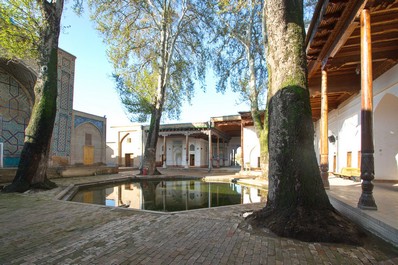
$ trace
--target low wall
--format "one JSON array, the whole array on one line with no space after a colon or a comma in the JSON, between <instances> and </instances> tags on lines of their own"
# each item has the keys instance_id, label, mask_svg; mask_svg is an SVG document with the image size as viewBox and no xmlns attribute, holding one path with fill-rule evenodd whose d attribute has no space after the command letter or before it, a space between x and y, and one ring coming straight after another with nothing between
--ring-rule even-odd
<instances>
[{"instance_id":1,"label":"low wall","mask_svg":"<svg viewBox=\"0 0 398 265\"><path fill-rule=\"evenodd\" d=\"M49 179L55 178L70 177L91 176L96 175L115 174L119 173L118 167L112 166L80 166L78 167L52 167L48 168L47 174ZM0 168L0 183L9 183L13 180L17 170L17 168Z\"/></svg>"}]
</instances>

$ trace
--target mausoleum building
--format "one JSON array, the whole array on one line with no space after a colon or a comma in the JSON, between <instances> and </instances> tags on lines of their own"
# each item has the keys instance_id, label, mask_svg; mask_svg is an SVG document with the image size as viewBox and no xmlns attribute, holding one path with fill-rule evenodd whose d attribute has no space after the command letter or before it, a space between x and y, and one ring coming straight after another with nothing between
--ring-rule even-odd
<instances>
[{"instance_id":1,"label":"mausoleum building","mask_svg":"<svg viewBox=\"0 0 398 265\"><path fill-rule=\"evenodd\" d=\"M50 159L50 166L65 165L105 163L106 137L106 118L74 110L73 109L73 95L76 57L59 48L58 55L58 85L57 111L51 144ZM37 75L37 69L27 61L17 61L0 58L0 167L17 167L24 142L25 130L28 124L34 102L34 87Z\"/></svg>"}]
</instances>

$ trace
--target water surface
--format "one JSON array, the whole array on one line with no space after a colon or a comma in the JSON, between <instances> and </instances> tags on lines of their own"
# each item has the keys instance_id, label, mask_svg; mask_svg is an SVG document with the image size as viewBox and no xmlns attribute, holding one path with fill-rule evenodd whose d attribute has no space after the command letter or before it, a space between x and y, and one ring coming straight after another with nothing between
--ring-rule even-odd
<instances>
[{"instance_id":1,"label":"water surface","mask_svg":"<svg viewBox=\"0 0 398 265\"><path fill-rule=\"evenodd\" d=\"M242 186L234 183L214 183L204 182L200 180L173 180L167 181L139 180L141 181L128 182L120 184L104 185L80 189L71 201L119 207L166 212L180 211L229 205L261 202L266 202L267 191L259 188Z\"/></svg>"}]
</instances>

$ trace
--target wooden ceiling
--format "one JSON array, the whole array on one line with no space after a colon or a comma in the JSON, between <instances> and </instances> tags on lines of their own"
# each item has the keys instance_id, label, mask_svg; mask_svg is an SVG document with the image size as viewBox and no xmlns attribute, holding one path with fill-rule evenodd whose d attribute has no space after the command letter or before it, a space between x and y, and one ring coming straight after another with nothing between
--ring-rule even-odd
<instances>
[{"instance_id":1,"label":"wooden ceiling","mask_svg":"<svg viewBox=\"0 0 398 265\"><path fill-rule=\"evenodd\" d=\"M335 109L344 101L356 94L360 93L361 84L360 73L360 12L365 8L369 8L371 16L372 53L373 65L373 79L375 79L398 63L398 0L319 0L306 38L306 47L308 67L308 79L311 98L310 98L314 122L320 118L321 67L328 71L328 93L329 111Z\"/></svg>"},{"instance_id":2,"label":"wooden ceiling","mask_svg":"<svg viewBox=\"0 0 398 265\"><path fill-rule=\"evenodd\" d=\"M223 132L231 137L240 137L241 135L241 116L239 115L233 115L229 116L215 117L211 118L211 121L214 127Z\"/></svg>"}]
</instances>

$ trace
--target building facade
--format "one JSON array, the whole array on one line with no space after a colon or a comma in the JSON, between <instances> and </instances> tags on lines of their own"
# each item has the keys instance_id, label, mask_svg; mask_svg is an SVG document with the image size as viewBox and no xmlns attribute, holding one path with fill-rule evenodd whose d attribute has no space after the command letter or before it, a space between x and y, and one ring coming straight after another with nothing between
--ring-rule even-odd
<instances>
[{"instance_id":1,"label":"building facade","mask_svg":"<svg viewBox=\"0 0 398 265\"><path fill-rule=\"evenodd\" d=\"M51 144L50 158L49 162L50 166L63 166L77 164L86 164L105 163L106 135L106 118L73 110L73 95L76 57L59 48L58 53L58 85L57 111ZM0 167L17 167L19 162L21 152L24 144L25 130L28 124L34 101L34 95L33 91L36 80L37 72L34 66L28 62L14 61L0 59Z\"/></svg>"},{"instance_id":2,"label":"building facade","mask_svg":"<svg viewBox=\"0 0 398 265\"><path fill-rule=\"evenodd\" d=\"M159 136L156 151L156 162L159 167L201 168L214 167L227 167L234 166L243 168L244 164L252 169L260 169L259 159L260 155L259 145L259 141L255 133L252 122L248 122L247 113L243 113L239 115L216 117L211 118L209 122L170 124L164 124L160 126ZM117 137L116 142L107 142L107 163L121 166L132 167L140 167L145 147L149 126L136 124L129 126L119 126L111 127L110 133Z\"/></svg>"}]
</instances>

